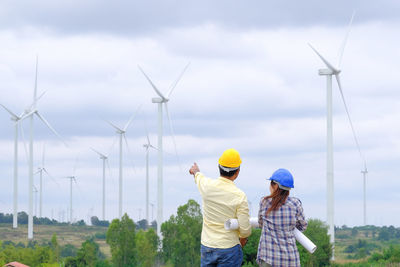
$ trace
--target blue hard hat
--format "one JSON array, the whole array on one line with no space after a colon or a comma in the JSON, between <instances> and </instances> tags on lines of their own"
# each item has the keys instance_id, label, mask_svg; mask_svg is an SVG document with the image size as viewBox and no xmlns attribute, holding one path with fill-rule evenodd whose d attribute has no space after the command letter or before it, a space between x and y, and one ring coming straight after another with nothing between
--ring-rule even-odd
<instances>
[{"instance_id":1,"label":"blue hard hat","mask_svg":"<svg viewBox=\"0 0 400 267\"><path fill-rule=\"evenodd\" d=\"M292 174L287 170L282 168L276 170L268 180L271 180L277 183L280 188L285 190L289 190L292 188L294 188L294 182Z\"/></svg>"}]
</instances>

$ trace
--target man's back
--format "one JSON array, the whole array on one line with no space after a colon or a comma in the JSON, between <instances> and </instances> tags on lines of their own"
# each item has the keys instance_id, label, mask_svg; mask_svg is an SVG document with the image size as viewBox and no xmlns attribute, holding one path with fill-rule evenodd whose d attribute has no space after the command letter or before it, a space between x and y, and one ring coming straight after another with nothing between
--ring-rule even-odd
<instances>
[{"instance_id":1,"label":"man's back","mask_svg":"<svg viewBox=\"0 0 400 267\"><path fill-rule=\"evenodd\" d=\"M203 200L203 217L202 244L208 247L219 248L230 248L238 244L239 244L239 237L248 237L251 233L251 227L249 223L249 210L246 196L231 180L221 177L217 179L211 179L206 177L200 172L195 175L195 180ZM231 218L238 218L240 228L235 231L231 231L225 230L224 225L225 221Z\"/></svg>"}]
</instances>

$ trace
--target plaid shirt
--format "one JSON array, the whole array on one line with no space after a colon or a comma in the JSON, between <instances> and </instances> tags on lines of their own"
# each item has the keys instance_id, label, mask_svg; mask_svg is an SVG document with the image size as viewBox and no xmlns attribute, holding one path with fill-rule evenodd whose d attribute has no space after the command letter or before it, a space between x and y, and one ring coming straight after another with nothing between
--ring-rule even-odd
<instances>
[{"instance_id":1,"label":"plaid shirt","mask_svg":"<svg viewBox=\"0 0 400 267\"><path fill-rule=\"evenodd\" d=\"M300 257L296 245L296 241L293 232L295 227L301 231L305 230L307 226L303 212L301 201L299 199L292 197L288 197L285 203L275 211L271 211L266 218L266 213L271 204L272 199L265 200L262 198L260 202L259 216L259 224L262 230L258 248L257 261L260 265L262 260L263 261L273 266L280 266L285 267L300 266Z\"/></svg>"}]
</instances>

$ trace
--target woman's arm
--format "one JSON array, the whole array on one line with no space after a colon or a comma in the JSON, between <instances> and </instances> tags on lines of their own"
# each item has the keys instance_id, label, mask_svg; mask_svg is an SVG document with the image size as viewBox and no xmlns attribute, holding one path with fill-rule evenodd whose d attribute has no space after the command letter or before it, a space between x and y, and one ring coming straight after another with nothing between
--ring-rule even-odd
<instances>
[{"instance_id":1,"label":"woman's arm","mask_svg":"<svg viewBox=\"0 0 400 267\"><path fill-rule=\"evenodd\" d=\"M263 213L266 213L262 210L264 210L263 205L264 198L265 197L261 198L259 205L258 219L259 227L262 228L263 226L263 217L262 219Z\"/></svg>"},{"instance_id":2,"label":"woman's arm","mask_svg":"<svg viewBox=\"0 0 400 267\"><path fill-rule=\"evenodd\" d=\"M296 215L296 228L302 232L306 230L308 224L306 220L305 219L304 213L301 201L299 200L298 199L298 203Z\"/></svg>"}]
</instances>

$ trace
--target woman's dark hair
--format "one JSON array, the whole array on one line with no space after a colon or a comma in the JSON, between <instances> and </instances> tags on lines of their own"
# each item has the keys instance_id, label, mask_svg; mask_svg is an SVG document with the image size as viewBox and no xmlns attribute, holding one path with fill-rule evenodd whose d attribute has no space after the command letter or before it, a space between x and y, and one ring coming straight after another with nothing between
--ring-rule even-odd
<instances>
[{"instance_id":1,"label":"woman's dark hair","mask_svg":"<svg viewBox=\"0 0 400 267\"><path fill-rule=\"evenodd\" d=\"M265 197L264 200L271 198L272 200L271 206L268 209L266 213L266 217L271 211L275 211L276 210L285 203L286 200L289 195L289 190L285 190L278 187L277 188L271 195ZM271 186L273 186L277 185L277 183L273 181L271 181Z\"/></svg>"},{"instance_id":2,"label":"woman's dark hair","mask_svg":"<svg viewBox=\"0 0 400 267\"><path fill-rule=\"evenodd\" d=\"M238 169L231 171L228 172L224 171L219 165L220 176L227 177L231 177L235 175L235 173L240 169Z\"/></svg>"}]
</instances>

